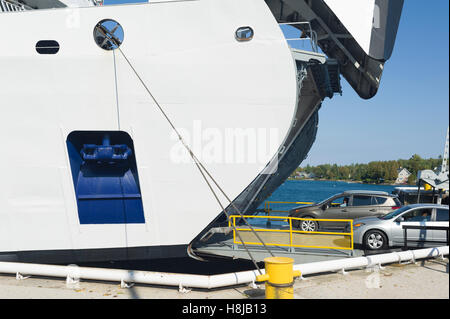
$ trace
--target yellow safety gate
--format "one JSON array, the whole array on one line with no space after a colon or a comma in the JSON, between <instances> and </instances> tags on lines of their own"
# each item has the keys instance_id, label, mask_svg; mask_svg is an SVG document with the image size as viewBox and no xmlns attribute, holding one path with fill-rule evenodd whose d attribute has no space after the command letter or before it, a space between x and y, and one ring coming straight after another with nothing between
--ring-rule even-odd
<instances>
[{"instance_id":1,"label":"yellow safety gate","mask_svg":"<svg viewBox=\"0 0 450 319\"><path fill-rule=\"evenodd\" d=\"M289 224L289 229L265 228L257 228L253 225L253 230L258 233L265 245L270 246L309 248L328 249L353 250L353 220L349 219L320 219L300 218L280 216L259 216L252 215L248 216L242 216L247 219L258 218L273 220L280 220ZM292 220L312 220L318 222L335 222L350 223L350 232L305 231L293 229ZM239 234L245 245L264 245L257 238L253 232L249 227L241 226L236 226L236 219L243 217L239 215L231 215L229 221L229 227L233 226L233 244L243 244L240 240L236 238L236 231L240 232ZM329 245L330 242L335 245Z\"/></svg>"}]
</instances>

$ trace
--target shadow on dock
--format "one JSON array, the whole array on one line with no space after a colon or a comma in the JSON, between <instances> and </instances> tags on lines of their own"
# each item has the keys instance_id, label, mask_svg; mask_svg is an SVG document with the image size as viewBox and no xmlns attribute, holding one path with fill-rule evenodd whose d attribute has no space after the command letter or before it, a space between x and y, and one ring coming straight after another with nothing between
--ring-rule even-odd
<instances>
[{"instance_id":1,"label":"shadow on dock","mask_svg":"<svg viewBox=\"0 0 450 319\"><path fill-rule=\"evenodd\" d=\"M254 265L250 260L237 259L233 260L228 258L212 257L208 257L208 261L199 261L186 256L182 258L174 258L155 260L118 261L114 262L103 262L81 263L77 264L80 266L87 267L92 267L107 268L148 271L191 274L204 275L212 275L225 273L252 270L256 269ZM263 267L263 264L259 265Z\"/></svg>"}]
</instances>

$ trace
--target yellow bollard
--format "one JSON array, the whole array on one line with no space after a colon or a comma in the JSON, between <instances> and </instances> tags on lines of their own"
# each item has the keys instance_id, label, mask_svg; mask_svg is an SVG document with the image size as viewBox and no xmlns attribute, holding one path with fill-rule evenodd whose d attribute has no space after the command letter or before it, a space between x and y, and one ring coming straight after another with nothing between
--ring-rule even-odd
<instances>
[{"instance_id":1,"label":"yellow bollard","mask_svg":"<svg viewBox=\"0 0 450 319\"><path fill-rule=\"evenodd\" d=\"M265 291L266 299L293 299L293 289L294 277L297 277L301 275L300 271L293 271L293 265L294 261L292 258L284 257L269 257L264 259L266 273L263 275L257 276L256 281L265 281Z\"/></svg>"}]
</instances>

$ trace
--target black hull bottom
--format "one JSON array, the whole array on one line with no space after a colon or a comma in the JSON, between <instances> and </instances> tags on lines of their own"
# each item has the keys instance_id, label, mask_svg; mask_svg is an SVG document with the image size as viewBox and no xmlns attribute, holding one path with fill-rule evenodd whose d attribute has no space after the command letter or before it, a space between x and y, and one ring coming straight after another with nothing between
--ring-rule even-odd
<instances>
[{"instance_id":1,"label":"black hull bottom","mask_svg":"<svg viewBox=\"0 0 450 319\"><path fill-rule=\"evenodd\" d=\"M119 248L103 248L91 249L69 250L47 250L29 251L7 252L0 252L0 261L7 262L43 263L46 264L62 264L94 262L125 261L155 259L178 258L188 257L187 250L187 245L173 245L171 246L157 246L141 247Z\"/></svg>"}]
</instances>

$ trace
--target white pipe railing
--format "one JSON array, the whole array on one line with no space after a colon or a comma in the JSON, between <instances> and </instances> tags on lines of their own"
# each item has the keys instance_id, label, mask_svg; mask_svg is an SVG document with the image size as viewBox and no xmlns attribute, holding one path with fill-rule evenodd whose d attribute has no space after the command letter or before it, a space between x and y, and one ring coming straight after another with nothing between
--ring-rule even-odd
<instances>
[{"instance_id":1,"label":"white pipe railing","mask_svg":"<svg viewBox=\"0 0 450 319\"><path fill-rule=\"evenodd\" d=\"M300 270L303 276L311 274L341 270L355 269L363 267L370 267L385 264L408 261L414 261L420 259L437 257L438 256L449 255L449 246L443 246L441 247L431 248L388 253L368 256L342 259L311 263L298 265L294 265L294 270Z\"/></svg>"},{"instance_id":2,"label":"white pipe railing","mask_svg":"<svg viewBox=\"0 0 450 319\"><path fill-rule=\"evenodd\" d=\"M13 274L71 278L92 280L111 281L156 285L179 286L185 287L210 289L249 283L255 282L259 272L256 270L214 275L198 275L140 271L113 269L70 266L49 265L41 264L6 262L0 262L0 273L8 273ZM302 275L306 275L343 270L354 269L398 262L413 261L420 259L448 255L449 253L449 246L391 253L362 257L350 258L294 265L294 270L300 270Z\"/></svg>"}]
</instances>

